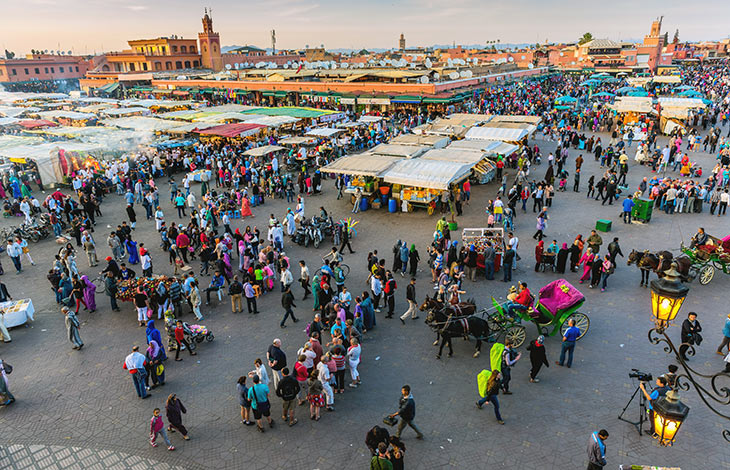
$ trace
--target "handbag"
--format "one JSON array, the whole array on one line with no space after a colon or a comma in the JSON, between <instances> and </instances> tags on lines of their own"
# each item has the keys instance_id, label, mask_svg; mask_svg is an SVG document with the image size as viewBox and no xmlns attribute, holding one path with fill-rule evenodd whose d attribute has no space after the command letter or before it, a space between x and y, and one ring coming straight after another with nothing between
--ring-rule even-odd
<instances>
[{"instance_id":1,"label":"handbag","mask_svg":"<svg viewBox=\"0 0 730 470\"><path fill-rule=\"evenodd\" d=\"M163 364L159 364L156 369L156 374L159 376L163 374L165 369Z\"/></svg>"},{"instance_id":2,"label":"handbag","mask_svg":"<svg viewBox=\"0 0 730 470\"><path fill-rule=\"evenodd\" d=\"M398 420L396 418L389 415L386 415L383 419L383 423L390 426L394 426L396 425Z\"/></svg>"},{"instance_id":3,"label":"handbag","mask_svg":"<svg viewBox=\"0 0 730 470\"><path fill-rule=\"evenodd\" d=\"M12 373L13 369L13 368L9 363L5 362L3 362L3 366L2 366L4 370L6 375L10 375Z\"/></svg>"}]
</instances>

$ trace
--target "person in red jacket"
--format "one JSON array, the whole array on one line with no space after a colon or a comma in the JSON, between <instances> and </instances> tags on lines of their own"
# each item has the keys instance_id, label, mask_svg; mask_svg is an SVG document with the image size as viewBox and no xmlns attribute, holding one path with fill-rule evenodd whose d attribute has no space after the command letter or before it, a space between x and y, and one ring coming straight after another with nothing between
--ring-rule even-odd
<instances>
[{"instance_id":1,"label":"person in red jacket","mask_svg":"<svg viewBox=\"0 0 730 470\"><path fill-rule=\"evenodd\" d=\"M514 318L516 309L517 310L525 312L530 306L532 300L532 296L525 282L519 282L519 291L517 296L514 301L510 301L505 304L506 310L506 314Z\"/></svg>"},{"instance_id":2,"label":"person in red jacket","mask_svg":"<svg viewBox=\"0 0 730 470\"><path fill-rule=\"evenodd\" d=\"M190 240L188 236L184 232L180 232L176 238L175 243L178 249L180 255L183 259L186 265L188 263L187 254L190 244Z\"/></svg>"},{"instance_id":3,"label":"person in red jacket","mask_svg":"<svg viewBox=\"0 0 730 470\"><path fill-rule=\"evenodd\" d=\"M183 344L187 349L191 356L198 355L190 347L189 343L185 340L185 333L183 328L182 321L178 320L174 332L175 336L175 340L177 344L176 352L175 361L179 361L183 360L178 356Z\"/></svg>"}]
</instances>

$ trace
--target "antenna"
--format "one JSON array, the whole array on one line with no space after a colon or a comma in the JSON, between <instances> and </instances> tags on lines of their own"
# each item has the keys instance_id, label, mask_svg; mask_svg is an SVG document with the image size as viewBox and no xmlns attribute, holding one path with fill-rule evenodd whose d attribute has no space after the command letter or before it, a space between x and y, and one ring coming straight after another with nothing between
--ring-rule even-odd
<instances>
[{"instance_id":1,"label":"antenna","mask_svg":"<svg viewBox=\"0 0 730 470\"><path fill-rule=\"evenodd\" d=\"M272 55L275 55L276 51L276 35L275 30L271 30L271 37L272 51Z\"/></svg>"}]
</instances>

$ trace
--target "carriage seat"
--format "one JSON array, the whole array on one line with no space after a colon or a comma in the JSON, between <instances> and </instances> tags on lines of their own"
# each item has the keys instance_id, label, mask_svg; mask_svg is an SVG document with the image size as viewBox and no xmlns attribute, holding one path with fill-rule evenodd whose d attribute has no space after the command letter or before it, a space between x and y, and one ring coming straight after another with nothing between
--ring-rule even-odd
<instances>
[{"instance_id":1,"label":"carriage seat","mask_svg":"<svg viewBox=\"0 0 730 470\"><path fill-rule=\"evenodd\" d=\"M553 317L544 311L540 308L532 308L532 307L528 309L528 313L533 320L539 324L544 324L552 322Z\"/></svg>"}]
</instances>

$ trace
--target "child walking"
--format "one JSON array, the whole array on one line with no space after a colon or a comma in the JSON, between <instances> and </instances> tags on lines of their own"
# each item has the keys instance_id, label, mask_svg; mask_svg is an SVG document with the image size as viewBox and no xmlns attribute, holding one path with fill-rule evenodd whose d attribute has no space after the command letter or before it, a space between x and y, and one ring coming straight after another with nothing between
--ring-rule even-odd
<instances>
[{"instance_id":1,"label":"child walking","mask_svg":"<svg viewBox=\"0 0 730 470\"><path fill-rule=\"evenodd\" d=\"M167 434L164 424L163 419L160 415L160 409L156 407L153 411L153 415L150 422L150 444L152 447L156 447L159 445L155 442L158 434L161 434L167 446L169 451L174 451L175 447L171 443Z\"/></svg>"}]
</instances>

